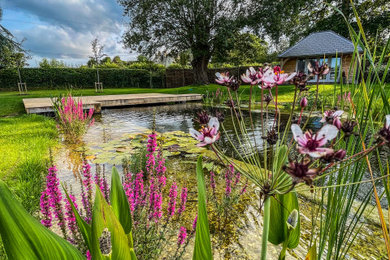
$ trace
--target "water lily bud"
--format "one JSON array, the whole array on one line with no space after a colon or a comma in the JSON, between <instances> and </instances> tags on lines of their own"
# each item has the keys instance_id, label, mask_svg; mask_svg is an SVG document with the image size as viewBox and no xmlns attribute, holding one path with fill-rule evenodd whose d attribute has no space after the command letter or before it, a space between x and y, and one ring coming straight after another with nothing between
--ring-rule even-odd
<instances>
[{"instance_id":1,"label":"water lily bud","mask_svg":"<svg viewBox=\"0 0 390 260\"><path fill-rule=\"evenodd\" d=\"M300 102L301 109L302 108L303 108L307 106L308 105L308 101L306 97L303 97Z\"/></svg>"},{"instance_id":2,"label":"water lily bud","mask_svg":"<svg viewBox=\"0 0 390 260\"><path fill-rule=\"evenodd\" d=\"M290 214L288 217L287 221L286 222L289 229L295 229L298 223L298 216L299 218L298 212L295 208Z\"/></svg>"}]
</instances>

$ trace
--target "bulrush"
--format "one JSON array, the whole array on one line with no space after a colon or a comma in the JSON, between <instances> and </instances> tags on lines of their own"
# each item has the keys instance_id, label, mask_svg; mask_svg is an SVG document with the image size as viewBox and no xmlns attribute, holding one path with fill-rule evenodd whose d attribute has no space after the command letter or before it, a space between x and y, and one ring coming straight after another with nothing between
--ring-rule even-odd
<instances>
[{"instance_id":1,"label":"bulrush","mask_svg":"<svg viewBox=\"0 0 390 260\"><path fill-rule=\"evenodd\" d=\"M329 66L325 63L320 64L318 61L315 61L314 63L314 67L313 64L310 62L309 62L307 67L309 72L314 75L325 75L329 73Z\"/></svg>"},{"instance_id":2,"label":"bulrush","mask_svg":"<svg viewBox=\"0 0 390 260\"><path fill-rule=\"evenodd\" d=\"M241 78L243 82L253 85L259 84L262 80L263 76L263 72L262 68L258 68L260 69L257 71L252 67L250 67L250 68L246 70L246 73L241 75Z\"/></svg>"},{"instance_id":3,"label":"bulrush","mask_svg":"<svg viewBox=\"0 0 390 260\"><path fill-rule=\"evenodd\" d=\"M386 115L386 121L384 127L379 131L379 135L381 139L389 144L390 142L390 115Z\"/></svg>"},{"instance_id":4,"label":"bulrush","mask_svg":"<svg viewBox=\"0 0 390 260\"><path fill-rule=\"evenodd\" d=\"M198 131L194 130L196 129L191 128L190 131L191 136L198 140L199 142L197 145L201 147L203 146L210 145L217 141L220 137L219 126L219 122L217 118L216 117L212 117L208 123L208 127L203 127Z\"/></svg>"},{"instance_id":5,"label":"bulrush","mask_svg":"<svg viewBox=\"0 0 390 260\"><path fill-rule=\"evenodd\" d=\"M330 125L326 125L321 128L315 135L311 131L307 131L304 135L301 129L297 124L292 124L291 128L295 140L298 144L298 149L301 154L307 154L312 157L317 158L324 156L328 153L332 153L334 149L322 147L329 141L333 139L337 136L338 132L337 126Z\"/></svg>"},{"instance_id":6,"label":"bulrush","mask_svg":"<svg viewBox=\"0 0 390 260\"><path fill-rule=\"evenodd\" d=\"M226 86L232 81L233 77L229 77L229 72L223 73L221 73L217 72L216 74L215 72L215 76L218 78L215 80L218 84Z\"/></svg>"},{"instance_id":7,"label":"bulrush","mask_svg":"<svg viewBox=\"0 0 390 260\"><path fill-rule=\"evenodd\" d=\"M283 170L291 176L294 184L301 183L299 182L304 182L308 185L311 185L313 179L317 174L319 170L318 169L310 168L311 164L311 162L309 159L305 158L300 161L301 162L295 161L290 161L287 166L283 166Z\"/></svg>"}]
</instances>

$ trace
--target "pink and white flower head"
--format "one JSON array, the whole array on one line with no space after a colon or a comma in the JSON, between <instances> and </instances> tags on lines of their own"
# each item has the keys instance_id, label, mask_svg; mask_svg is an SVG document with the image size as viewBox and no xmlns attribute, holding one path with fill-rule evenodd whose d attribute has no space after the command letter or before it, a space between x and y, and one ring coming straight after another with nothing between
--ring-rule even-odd
<instances>
[{"instance_id":1,"label":"pink and white flower head","mask_svg":"<svg viewBox=\"0 0 390 260\"><path fill-rule=\"evenodd\" d=\"M339 110L335 111L333 110L329 110L324 112L323 117L320 121L322 123L326 123L335 125L338 129L340 129L342 125L342 124L340 120L341 115L345 112L343 110Z\"/></svg>"},{"instance_id":2,"label":"pink and white flower head","mask_svg":"<svg viewBox=\"0 0 390 260\"><path fill-rule=\"evenodd\" d=\"M257 71L252 67L250 67L250 68L246 70L246 73L241 75L241 78L243 82L248 83L252 85L255 85L260 83L263 76L263 73L262 68L258 68L260 69Z\"/></svg>"},{"instance_id":3,"label":"pink and white flower head","mask_svg":"<svg viewBox=\"0 0 390 260\"><path fill-rule=\"evenodd\" d=\"M379 131L379 135L385 142L390 143L390 115L386 115L386 121L384 127Z\"/></svg>"},{"instance_id":4,"label":"pink and white flower head","mask_svg":"<svg viewBox=\"0 0 390 260\"><path fill-rule=\"evenodd\" d=\"M227 85L232 81L233 77L229 77L229 72L223 73L221 73L218 72L214 74L217 78L215 81L219 84L223 85Z\"/></svg>"},{"instance_id":5,"label":"pink and white flower head","mask_svg":"<svg viewBox=\"0 0 390 260\"><path fill-rule=\"evenodd\" d=\"M220 138L219 126L219 122L217 118L216 117L212 117L208 123L207 127L203 127L198 131L194 130L196 129L191 128L190 131L191 136L198 140L198 141L201 142L196 145L200 147L213 144L215 142Z\"/></svg>"},{"instance_id":6,"label":"pink and white flower head","mask_svg":"<svg viewBox=\"0 0 390 260\"><path fill-rule=\"evenodd\" d=\"M317 75L325 75L329 73L329 66L325 63L324 63L321 65L320 66L318 61L315 61L314 66L313 66L311 62L309 62L307 67L309 72L312 74Z\"/></svg>"},{"instance_id":7,"label":"pink and white flower head","mask_svg":"<svg viewBox=\"0 0 390 260\"><path fill-rule=\"evenodd\" d=\"M280 85L287 81L289 81L293 79L296 74L295 72L291 74L285 73L281 70L279 66L275 66L272 72L272 69L268 69L264 74L263 81L263 86L258 86L264 89L270 89L276 86L276 85Z\"/></svg>"},{"instance_id":8,"label":"pink and white flower head","mask_svg":"<svg viewBox=\"0 0 390 260\"><path fill-rule=\"evenodd\" d=\"M301 129L298 124L292 124L291 129L295 140L298 144L298 149L301 154L307 154L314 158L319 158L333 152L333 149L329 148L322 147L329 141L335 138L338 133L338 129L333 125L326 125L321 128L315 135L311 131L307 131L304 135Z\"/></svg>"}]
</instances>

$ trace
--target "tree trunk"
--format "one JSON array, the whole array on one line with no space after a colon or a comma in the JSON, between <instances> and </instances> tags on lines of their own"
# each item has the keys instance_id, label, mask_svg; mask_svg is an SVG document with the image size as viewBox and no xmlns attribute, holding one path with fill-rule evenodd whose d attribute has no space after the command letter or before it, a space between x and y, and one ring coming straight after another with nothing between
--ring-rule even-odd
<instances>
[{"instance_id":1,"label":"tree trunk","mask_svg":"<svg viewBox=\"0 0 390 260\"><path fill-rule=\"evenodd\" d=\"M198 84L202 85L209 84L208 74L207 72L208 70L209 56L197 56L199 57L194 57L194 58L191 63L192 63L193 70L194 76L194 84Z\"/></svg>"}]
</instances>

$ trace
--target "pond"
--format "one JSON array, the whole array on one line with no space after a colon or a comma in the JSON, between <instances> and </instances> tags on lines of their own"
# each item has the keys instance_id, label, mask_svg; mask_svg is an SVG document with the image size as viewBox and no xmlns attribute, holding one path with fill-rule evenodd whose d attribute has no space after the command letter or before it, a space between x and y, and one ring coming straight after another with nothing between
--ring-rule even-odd
<instances>
[{"instance_id":1,"label":"pond","mask_svg":"<svg viewBox=\"0 0 390 260\"><path fill-rule=\"evenodd\" d=\"M179 188L185 186L189 189L188 204L185 216L182 220L185 226L190 227L196 213L197 200L195 166L195 161L199 154L204 154L208 170L217 170L219 166L215 161L211 152L204 148L196 148L196 141L188 135L189 128L198 126L194 121L194 117L197 111L203 110L202 104L193 103L166 105L150 107L137 107L103 110L85 136L82 143L75 145L63 145L55 152L55 162L58 168L60 180L72 186L72 192L80 193L78 178L82 167L83 155L88 160L92 167L92 172L96 171L95 164L104 165L105 174L109 175L110 170L114 164L121 172L123 160L146 145L146 134L151 132L155 121L155 130L164 137L164 154L167 159L168 178L167 182L171 184L174 178ZM222 218L217 210L209 207L210 228L215 259L258 259L260 255L260 250L262 223L259 211L259 193L252 187L248 187L247 192L241 196L239 202L231 206L231 213ZM351 249L351 256L357 259L363 259L367 256L380 256L378 245L384 245L381 238L380 228L375 225L365 226L356 241L356 248ZM300 197L301 203L302 237L299 246L288 254L287 259L304 259L307 252L311 234L311 209L312 205L302 193ZM262 132L259 113L254 113L254 134L250 134L252 143L256 142L258 147L262 147ZM234 141L235 136L229 111L224 110L225 114L224 126L229 137ZM216 177L217 183L216 199L221 198L224 191L224 177L222 173ZM228 139L223 134L218 144L228 154L235 153L229 150ZM277 259L280 247L269 245L269 259ZM193 244L192 238L190 244L183 255L183 259L191 259ZM176 248L176 240L172 239L172 246L169 242L165 248L165 255ZM317 128L321 126L317 118L311 121L310 128ZM283 129L288 116L284 114L281 118L280 128ZM361 245L377 250L358 251ZM248 115L244 113L245 120L249 120ZM269 126L274 123L270 119ZM362 196L367 191L362 190Z\"/></svg>"}]
</instances>

